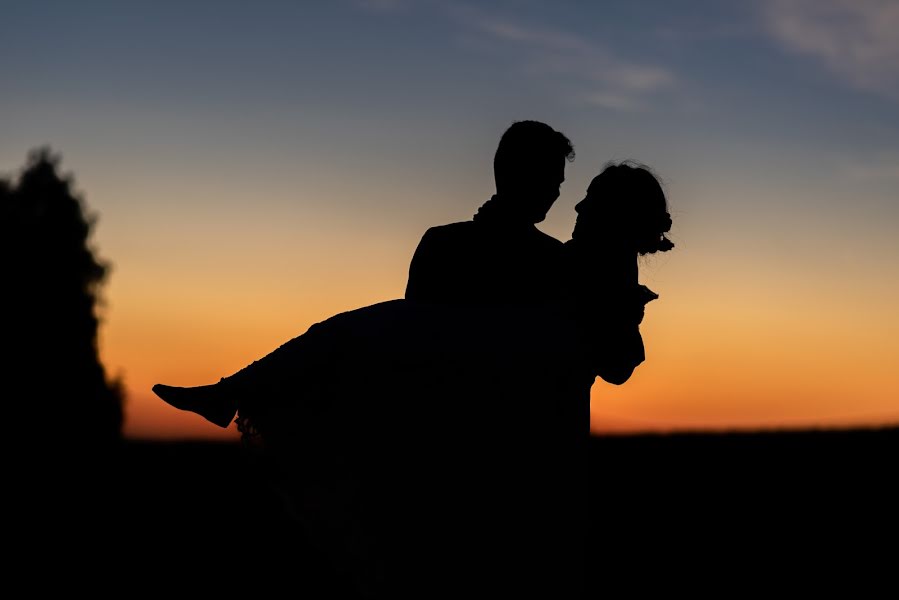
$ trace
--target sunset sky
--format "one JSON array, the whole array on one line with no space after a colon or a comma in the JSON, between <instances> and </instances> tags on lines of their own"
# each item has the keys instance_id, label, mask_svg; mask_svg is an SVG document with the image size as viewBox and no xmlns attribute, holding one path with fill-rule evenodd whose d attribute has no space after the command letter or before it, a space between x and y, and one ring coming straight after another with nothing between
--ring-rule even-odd
<instances>
[{"instance_id":1,"label":"sunset sky","mask_svg":"<svg viewBox=\"0 0 899 600\"><path fill-rule=\"evenodd\" d=\"M797 0L646 2L337 0L333 2L0 2L0 172L13 177L31 149L49 144L97 220L92 241L100 257L112 262L100 339L102 361L127 387L125 434L134 438L236 438L238 434L166 405L149 391L153 384L200 385L230 374L332 314L403 295L410 257L427 226L468 219L493 192L492 159L500 135L515 119L543 120L572 138L577 156L542 231L567 240L574 224L574 206L607 160L634 158L660 174L672 208L674 251L644 261L640 278L662 297L649 306L643 327L648 359L622 387L596 381L592 397L594 432L882 424L899 422L899 32L899 2L892 0Z\"/></svg>"}]
</instances>

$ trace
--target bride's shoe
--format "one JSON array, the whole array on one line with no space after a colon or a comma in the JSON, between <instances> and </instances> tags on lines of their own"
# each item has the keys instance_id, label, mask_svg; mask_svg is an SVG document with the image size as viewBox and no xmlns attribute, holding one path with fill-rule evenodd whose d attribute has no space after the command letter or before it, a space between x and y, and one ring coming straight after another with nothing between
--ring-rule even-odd
<instances>
[{"instance_id":1,"label":"bride's shoe","mask_svg":"<svg viewBox=\"0 0 899 600\"><path fill-rule=\"evenodd\" d=\"M213 385L190 387L179 387L157 384L152 387L153 392L167 403L176 408L196 413L220 427L227 428L235 418L237 410L236 404L229 396L221 386Z\"/></svg>"}]
</instances>

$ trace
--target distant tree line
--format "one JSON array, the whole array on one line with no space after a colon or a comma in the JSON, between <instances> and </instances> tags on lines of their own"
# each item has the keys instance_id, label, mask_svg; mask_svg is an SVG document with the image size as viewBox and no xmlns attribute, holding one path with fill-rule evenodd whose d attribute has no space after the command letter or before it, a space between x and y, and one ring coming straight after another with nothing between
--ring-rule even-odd
<instances>
[{"instance_id":1,"label":"distant tree line","mask_svg":"<svg viewBox=\"0 0 899 600\"><path fill-rule=\"evenodd\" d=\"M124 394L122 380L109 378L99 358L98 333L102 303L101 289L107 280L111 266L97 256L89 241L96 218L87 212L83 199L75 192L72 178L59 172L59 157L45 147L31 152L24 167L14 178L0 178L0 254L5 260L5 279L0 298L0 316L3 320L5 357L0 359L0 379L8 436L34 454L52 454L60 458L83 455L82 450L106 449L121 440Z\"/></svg>"}]
</instances>

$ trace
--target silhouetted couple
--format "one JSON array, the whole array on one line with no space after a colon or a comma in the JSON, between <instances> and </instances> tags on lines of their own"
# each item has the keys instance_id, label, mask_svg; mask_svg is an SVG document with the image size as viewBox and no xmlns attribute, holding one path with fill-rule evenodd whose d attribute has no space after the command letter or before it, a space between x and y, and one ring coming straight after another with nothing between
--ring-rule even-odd
<instances>
[{"instance_id":1,"label":"silhouetted couple","mask_svg":"<svg viewBox=\"0 0 899 600\"><path fill-rule=\"evenodd\" d=\"M294 514L364 597L579 597L583 591L587 500L586 471L590 389L597 376L617 385L626 382L645 356L640 327L645 304L657 296L638 282L638 255L671 249L667 203L658 181L647 168L632 163L610 164L594 178L577 208L577 221L570 240L562 243L536 228L558 197L573 147L565 135L538 121L515 122L501 137L494 161L496 191L471 220L428 229L412 258L405 297L343 313L325 320L244 369L212 385L185 388L157 385L153 390L170 405L199 414L225 428L235 419L245 440L260 442L275 464Z\"/></svg>"}]
</instances>

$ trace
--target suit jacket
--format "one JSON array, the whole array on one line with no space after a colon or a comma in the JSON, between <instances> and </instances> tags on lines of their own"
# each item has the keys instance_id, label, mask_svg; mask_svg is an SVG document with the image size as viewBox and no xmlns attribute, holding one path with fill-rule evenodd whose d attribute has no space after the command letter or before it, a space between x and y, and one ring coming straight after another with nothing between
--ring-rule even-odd
<instances>
[{"instance_id":1,"label":"suit jacket","mask_svg":"<svg viewBox=\"0 0 899 600\"><path fill-rule=\"evenodd\" d=\"M429 228L421 240L411 261L405 299L422 302L472 306L528 306L558 303L561 280L562 242L540 231L534 225L509 225L493 222L467 221Z\"/></svg>"}]
</instances>

